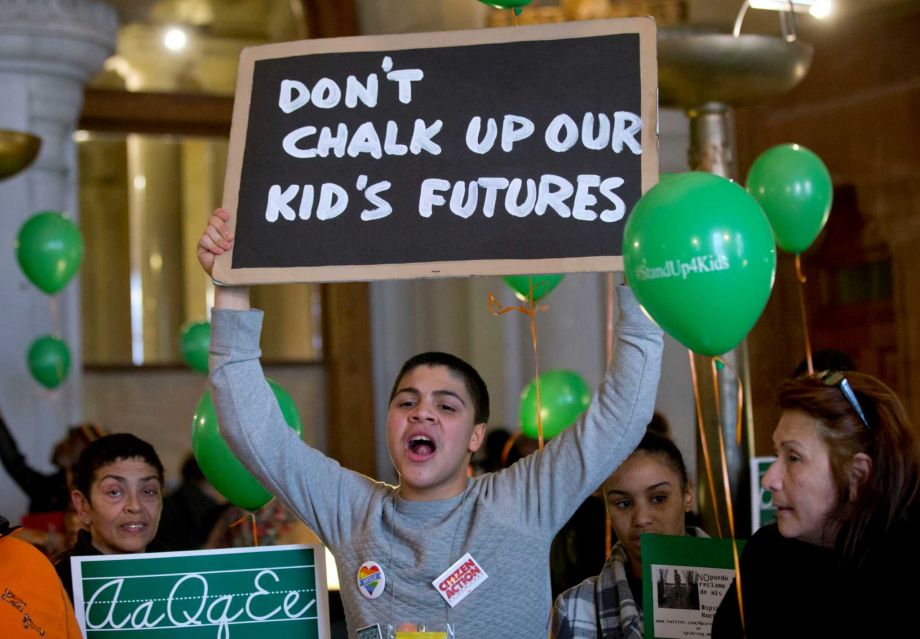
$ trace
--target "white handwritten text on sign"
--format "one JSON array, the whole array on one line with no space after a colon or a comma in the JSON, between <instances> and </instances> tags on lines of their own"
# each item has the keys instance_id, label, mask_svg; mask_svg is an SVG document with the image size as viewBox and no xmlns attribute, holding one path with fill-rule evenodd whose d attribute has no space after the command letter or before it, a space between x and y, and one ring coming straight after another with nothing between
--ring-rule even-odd
<instances>
[{"instance_id":1,"label":"white handwritten text on sign","mask_svg":"<svg viewBox=\"0 0 920 639\"><path fill-rule=\"evenodd\" d=\"M242 554L237 550L136 555L130 563L81 559L79 573L75 571L75 604L81 626L89 637L146 637L145 631L152 636L208 637L223 639L256 636L258 624L272 623L272 631L283 633L277 636L306 636L319 637L318 629L326 613L324 585L316 586L316 568L306 547L278 547L284 553L271 555L251 549Z\"/></svg>"},{"instance_id":2,"label":"white handwritten text on sign","mask_svg":"<svg viewBox=\"0 0 920 639\"><path fill-rule=\"evenodd\" d=\"M537 178L478 177L474 180L453 182L437 178L424 178L419 189L418 214L430 218L435 207L448 205L451 213L466 219L478 211L486 217L494 216L498 195L504 193L504 211L513 216L543 215L550 209L561 217L589 221L617 222L625 215L625 203L614 191L625 182L620 176L578 175L575 184L560 175L544 174ZM445 124L441 118L428 122L420 118L413 121L410 132L402 133L399 122L391 119L381 124L365 120L352 131L345 122L318 127L311 125L300 126L283 137L282 148L292 159L373 157L416 155L441 155L442 149L437 139ZM611 114L587 112L576 118L566 113L555 115L544 128L541 136L548 150L562 154L579 144L586 149L641 154L641 116L628 111L617 111ZM377 107L380 93L378 75L372 72L364 81L351 74L344 80L344 91L335 79L322 77L311 88L302 82L286 78L280 81L278 107L285 115L311 105L317 109L333 109L344 104L348 109ZM310 219L314 212L318 220L334 219L349 207L349 191L338 183L325 182L318 189L312 184L272 184L268 192L264 218L268 221ZM500 125L497 118L474 115L464 129L465 149L479 155L496 152L512 153L515 144L531 138L537 129L533 120L523 115L503 114ZM368 184L368 175L360 174L354 188L364 195L371 207L360 211L362 222L388 217L394 210L383 194L393 186L388 179ZM386 77L398 84L397 100L405 105L412 103L412 82L421 82L426 76L421 68L387 72ZM613 208L595 211L598 200L594 190ZM382 69L393 69L392 57L383 57ZM449 205L443 194L450 193Z\"/></svg>"}]
</instances>

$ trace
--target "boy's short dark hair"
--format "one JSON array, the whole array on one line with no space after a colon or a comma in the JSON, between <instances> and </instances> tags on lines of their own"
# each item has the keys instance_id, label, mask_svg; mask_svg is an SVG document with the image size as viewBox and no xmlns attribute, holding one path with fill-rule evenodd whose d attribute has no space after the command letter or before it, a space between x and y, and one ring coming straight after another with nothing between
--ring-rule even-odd
<instances>
[{"instance_id":1,"label":"boy's short dark hair","mask_svg":"<svg viewBox=\"0 0 920 639\"><path fill-rule=\"evenodd\" d=\"M487 423L489 416L489 395L487 386L474 367L455 355L442 352L425 352L412 357L403 364L394 382L389 398L390 403L395 396L399 389L399 384L403 377L411 371L420 366L426 366L430 367L443 366L462 378L473 403L475 424Z\"/></svg>"},{"instance_id":2,"label":"boy's short dark hair","mask_svg":"<svg viewBox=\"0 0 920 639\"><path fill-rule=\"evenodd\" d=\"M164 467L152 445L129 433L118 433L104 436L92 442L85 448L77 462L72 469L72 475L73 487L89 499L90 490L97 471L103 466L121 459L141 458L156 470L160 483L164 483Z\"/></svg>"}]
</instances>

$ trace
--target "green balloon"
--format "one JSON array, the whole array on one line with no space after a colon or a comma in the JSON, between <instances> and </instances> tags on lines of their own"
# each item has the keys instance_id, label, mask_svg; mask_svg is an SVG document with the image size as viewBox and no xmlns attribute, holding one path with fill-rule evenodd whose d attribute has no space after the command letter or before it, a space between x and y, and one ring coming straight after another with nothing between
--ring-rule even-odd
<instances>
[{"instance_id":1,"label":"green balloon","mask_svg":"<svg viewBox=\"0 0 920 639\"><path fill-rule=\"evenodd\" d=\"M531 3L533 0L479 0L483 3L498 9L518 9Z\"/></svg>"},{"instance_id":2,"label":"green balloon","mask_svg":"<svg viewBox=\"0 0 920 639\"><path fill-rule=\"evenodd\" d=\"M29 218L21 228L16 241L16 251L17 259L23 272L32 283L44 292L51 294L58 292L69 282L80 266L84 252L84 245L80 231L70 220L60 213L52 211L44 211L36 214Z\"/></svg>"},{"instance_id":3,"label":"green balloon","mask_svg":"<svg viewBox=\"0 0 920 639\"><path fill-rule=\"evenodd\" d=\"M673 176L651 189L638 201L625 226L623 244L624 268L629 283L646 312L672 337L699 354L713 356L725 353L742 341L762 313L771 292L775 276L776 254L770 225L759 205L743 188L724 178L708 173L692 172Z\"/></svg>"},{"instance_id":4,"label":"green balloon","mask_svg":"<svg viewBox=\"0 0 920 639\"><path fill-rule=\"evenodd\" d=\"M682 173L666 172L659 172L659 183L663 182L679 175Z\"/></svg>"},{"instance_id":5,"label":"green balloon","mask_svg":"<svg viewBox=\"0 0 920 639\"><path fill-rule=\"evenodd\" d=\"M204 475L219 492L235 505L251 511L259 509L272 499L272 494L261 485L245 468L232 452L219 431L218 422L210 391L207 391L201 398L196 408L193 420L192 435L193 452ZM303 429L297 409L293 399L281 386L272 380L268 379L269 384L277 400L285 421L290 428L301 436Z\"/></svg>"},{"instance_id":6,"label":"green balloon","mask_svg":"<svg viewBox=\"0 0 920 639\"><path fill-rule=\"evenodd\" d=\"M27 357L28 367L34 379L47 388L52 389L60 385L67 376L70 366L70 356L68 346L62 339L48 335L37 338L32 343L28 350Z\"/></svg>"},{"instance_id":7,"label":"green balloon","mask_svg":"<svg viewBox=\"0 0 920 639\"><path fill-rule=\"evenodd\" d=\"M208 373L208 360L211 330L211 324L206 321L195 321L186 323L182 328L180 334L180 348L183 359L192 370L203 373Z\"/></svg>"},{"instance_id":8,"label":"green balloon","mask_svg":"<svg viewBox=\"0 0 920 639\"><path fill-rule=\"evenodd\" d=\"M533 288L534 302L538 301L550 293L563 279L565 275L559 274L544 274L540 275L512 275L503 277L504 282L515 292L516 297L522 301L528 301L530 293L531 279L533 283Z\"/></svg>"},{"instance_id":9,"label":"green balloon","mask_svg":"<svg viewBox=\"0 0 920 639\"><path fill-rule=\"evenodd\" d=\"M553 437L575 422L580 414L588 407L591 399L591 390L581 376L574 372L566 370L550 370L538 375L540 395L540 412L544 439ZM533 438L538 437L537 413L537 394L536 381L534 379L522 393L519 412L523 434Z\"/></svg>"},{"instance_id":10,"label":"green balloon","mask_svg":"<svg viewBox=\"0 0 920 639\"><path fill-rule=\"evenodd\" d=\"M800 253L809 248L826 223L830 212L833 194L833 187L830 173L820 158L810 150L797 144L785 144L770 148L759 156L752 165L747 176L747 189L760 204L769 219L778 246L784 250L793 253Z\"/></svg>"}]
</instances>

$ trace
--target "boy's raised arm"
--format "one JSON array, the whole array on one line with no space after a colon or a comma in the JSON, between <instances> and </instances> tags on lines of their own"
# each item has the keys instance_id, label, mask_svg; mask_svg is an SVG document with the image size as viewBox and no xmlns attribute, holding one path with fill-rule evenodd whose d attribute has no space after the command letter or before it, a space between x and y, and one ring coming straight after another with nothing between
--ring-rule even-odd
<instances>
[{"instance_id":1,"label":"boy's raised arm","mask_svg":"<svg viewBox=\"0 0 920 639\"><path fill-rule=\"evenodd\" d=\"M221 434L236 456L251 473L290 510L294 512L327 542L338 538L338 531L349 526L348 517L331 518L318 513L338 513L336 482L344 480L338 463L303 443L299 435L287 426L261 367L259 342L263 314L251 309L249 287L217 285L215 293L209 364L213 396ZM197 257L205 273L211 275L216 257L231 249L234 239L226 224L231 215L225 210L218 209L211 216L197 246Z\"/></svg>"}]
</instances>

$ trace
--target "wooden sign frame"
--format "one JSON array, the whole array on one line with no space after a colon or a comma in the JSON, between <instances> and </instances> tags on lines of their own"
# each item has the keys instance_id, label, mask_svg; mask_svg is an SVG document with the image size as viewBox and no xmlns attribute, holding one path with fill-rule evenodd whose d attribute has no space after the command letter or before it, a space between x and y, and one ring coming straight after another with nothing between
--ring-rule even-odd
<instances>
[{"instance_id":1,"label":"wooden sign frame","mask_svg":"<svg viewBox=\"0 0 920 639\"><path fill-rule=\"evenodd\" d=\"M214 280L223 284L259 284L293 282L322 282L455 276L577 272L622 270L623 264L620 248L622 230L629 213L639 196L658 181L657 86L656 32L654 21L648 17L623 19L588 21L550 25L384 36L368 36L311 40L268 45L244 50L240 61L222 206L232 214L229 224L236 238L234 250L218 257L214 269ZM280 92L277 88L286 76L274 71L274 95L267 97L257 90L261 73L272 64L291 64L290 69L307 69L312 61L324 58L308 58L303 56L329 56L328 61L341 54L379 54L378 72L387 89L393 89L400 82L389 82L385 77L388 63L398 71L407 51L417 55L475 53L486 61L492 53L496 58L493 64L502 65L502 56L511 50L504 45L547 47L571 46L571 42L585 39L581 46L626 43L626 39L619 36L635 37L627 41L637 52L637 68L621 72L638 73L640 77L631 79L639 88L638 95L629 95L633 102L637 96L639 103L633 112L641 119L641 130L634 144L642 148L624 160L628 152L615 151L616 142L604 149L594 149L588 163L593 163L594 181L588 188L594 188L591 196L599 214L603 204L609 205L619 198L619 218L612 222L577 222L583 225L578 232L589 237L589 241L598 242L596 229L602 224L610 239L600 247L586 248L579 253L567 254L567 247L579 245L545 226L535 235L527 235L528 231L517 232L511 226L495 232L495 237L486 237L502 224L519 223L497 210L493 218L485 212L484 200L480 200L481 209L476 211L472 220L462 220L467 226L459 226L459 218L445 211L451 191L438 192L443 198L436 214L425 221L420 203L418 211L394 210L390 220L402 214L404 219L410 215L413 219L406 228L392 228L381 225L382 219L371 222L359 229L385 229L400 238L415 237L413 224L429 222L440 214L445 224L453 224L452 230L418 238L418 246L426 246L429 259L415 261L412 256L389 261L388 257L365 262L363 257L380 247L396 247L384 232L377 239L375 230L369 230L362 247L353 250L347 243L356 235L345 229L335 238L327 236L317 240L312 234L318 229L329 229L349 215L355 219L357 211L348 210L339 220L320 221L318 200L326 195L320 193L321 182L325 183L327 179L313 181L310 186L310 198L307 204L307 186L297 183L294 177L279 182L267 196L264 185L254 189L248 186L247 179L254 172L264 172L268 175L280 174L289 169L284 169L291 153L301 153L296 141L281 151L280 135L271 142L270 152L249 150L247 144L258 145L267 138L264 112L271 99L277 113L282 113ZM303 255L314 259L315 249L327 250L336 257L345 256L346 263L299 264L298 257L290 258L293 249L288 248L287 261L270 254L276 244L248 239L256 236L255 228L266 228L269 215L265 202L283 201L286 187L296 191L302 187L298 219L280 218L275 210L275 216L290 232L274 226L266 233L272 233L283 242L293 242L292 234L299 231L297 246L302 247ZM504 123L502 117L524 108L516 100L517 94L511 91L505 96L503 87L486 87L482 94L487 98L498 95L502 102L496 107L484 109L480 134L485 135L487 118L495 119L500 130ZM624 193L629 189L629 197L609 196L608 202L599 202L597 179L616 179L610 163L628 161L629 168L620 172L626 179L620 179ZM565 170L575 152L589 152L576 149L568 154L551 155L547 150L550 138L544 123L544 129L538 126L528 142L551 159L557 158L560 171ZM343 175L341 168L350 158L334 158L331 154L327 157L300 158L300 166L312 170L323 162L329 163L328 178L330 182ZM499 149L497 140L491 152L495 158L505 150L509 166L518 169L539 154L516 149ZM480 238L491 254L479 256L477 248L469 254L450 253L454 241L463 241L471 237ZM388 108L394 108L399 123L409 127L418 114L413 112L411 100L407 105L400 94L400 104L390 96ZM603 87L606 78L614 86L614 81L603 76L605 69L615 66L614 60L600 59L590 61L592 72L601 72L593 91L607 91ZM300 119L282 131L287 140L294 130L309 130L310 119L302 113ZM531 178L543 188L542 178L546 178L545 161L535 175L521 175L517 182L531 188L525 178ZM569 105L572 119L582 126L581 116L588 117L582 105L576 103ZM356 182L351 175L345 182L350 190L367 185L368 175L362 174ZM612 122L615 114L627 113L618 103L604 106L604 112ZM320 98L329 98L333 88L321 95L319 80L326 76L312 75L313 89ZM538 219L535 213L527 224L548 224L556 212L547 212ZM422 151L411 166L434 165L434 161ZM310 116L328 116L336 107L323 112L311 104L300 110L314 109ZM293 106L291 98L303 97L303 88L309 83L303 82L300 93L289 89L287 107ZM531 71L538 78L543 61L533 58ZM404 83L420 94L426 80ZM460 149L474 167L478 156L470 150ZM448 257L444 259L431 248L434 243L440 243ZM423 70L429 78L437 71L449 76L451 69L429 69ZM387 157L368 164L372 171L386 163ZM297 206L296 200L291 200L285 210L290 215ZM415 250L399 250L399 256L415 255ZM336 79L340 90L346 85L344 76ZM567 224L566 229L573 228L575 221L568 219L561 221ZM362 109L360 104L352 106L350 116ZM363 82L367 75L357 71L354 76ZM308 223L312 225L310 233L299 232ZM594 49L583 49L576 59L585 60L584 52ZM552 108L552 113L560 113L558 101ZM396 197L401 197L409 189L399 189ZM258 195L247 200L246 194L258 191ZM539 147L545 133L547 146ZM540 254L544 243L548 246L546 254ZM401 168L394 171L403 176L407 172ZM384 136L382 121L379 136L381 141ZM461 120L453 124L463 126L468 120ZM254 100L261 100L262 107L254 106ZM372 113L381 120L383 111ZM582 188L581 182L582 175L578 175L578 189ZM380 177L368 176L371 184ZM438 171L433 169L432 178L438 177ZM406 167L406 159L393 160L403 162L402 167ZM366 121L369 114L366 108L363 115ZM503 128L497 137L503 141ZM454 168L458 163L454 160L449 167ZM556 59L552 56L544 56L545 60ZM530 88L539 93L540 86ZM310 142L315 143L317 136L313 135ZM509 248L507 255L502 242ZM355 133L353 125L348 134ZM523 187L518 193L524 197ZM596 107L587 107L600 113ZM262 227L254 226L258 223L264 223ZM575 185L575 175L570 183ZM615 131L615 124L608 124ZM381 179L376 185L385 184ZM312 206L317 207L313 216ZM318 125L310 133L316 133ZM479 228L472 225L481 222ZM615 226L615 232L607 232ZM304 77L311 74L304 71Z\"/></svg>"}]
</instances>

